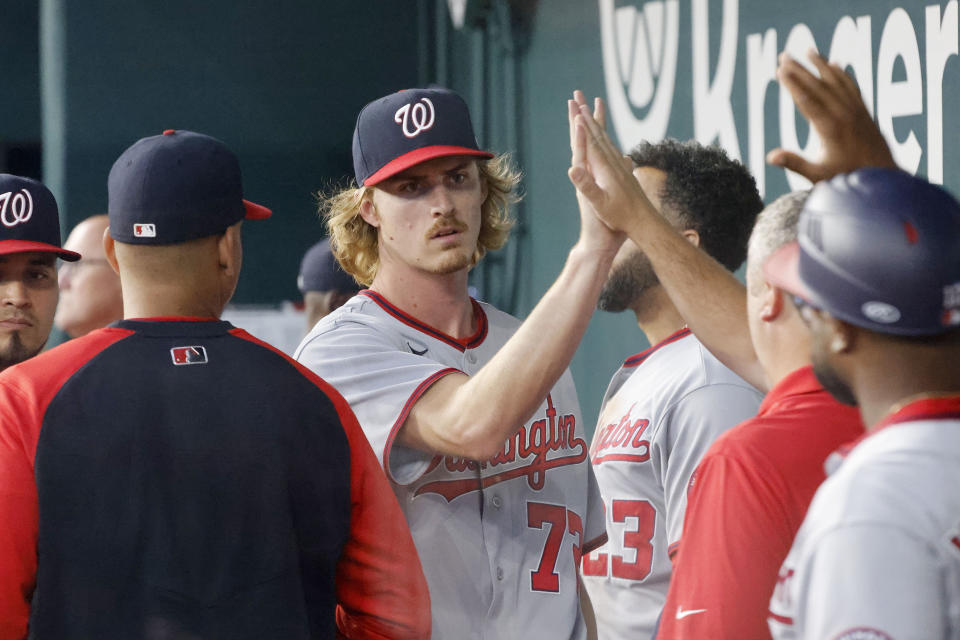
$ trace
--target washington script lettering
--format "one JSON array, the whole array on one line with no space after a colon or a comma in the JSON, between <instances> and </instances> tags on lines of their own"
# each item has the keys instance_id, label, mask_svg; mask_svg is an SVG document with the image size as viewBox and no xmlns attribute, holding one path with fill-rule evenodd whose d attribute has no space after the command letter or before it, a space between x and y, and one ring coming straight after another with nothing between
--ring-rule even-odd
<instances>
[{"instance_id":1,"label":"washington script lettering","mask_svg":"<svg viewBox=\"0 0 960 640\"><path fill-rule=\"evenodd\" d=\"M490 467L510 464L520 460L528 462L493 475L426 482L415 491L416 496L433 493L443 496L448 502L459 496L484 489L501 482L525 476L532 490L543 489L547 470L584 461L587 455L587 444L575 432L575 416L571 414L558 416L551 397L548 393L545 418L534 421L528 426L521 426L514 437L506 441L504 450L484 462L464 458L447 456L435 456L426 472L428 474L442 464L448 472L482 471ZM554 451L576 451L567 455L563 454L548 458L548 453Z\"/></svg>"}]
</instances>

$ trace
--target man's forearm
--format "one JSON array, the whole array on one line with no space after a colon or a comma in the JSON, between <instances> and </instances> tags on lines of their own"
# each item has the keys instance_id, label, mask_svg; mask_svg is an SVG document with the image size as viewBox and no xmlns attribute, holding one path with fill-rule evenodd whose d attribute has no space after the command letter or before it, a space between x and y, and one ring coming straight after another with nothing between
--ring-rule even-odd
<instances>
[{"instance_id":1,"label":"man's forearm","mask_svg":"<svg viewBox=\"0 0 960 640\"><path fill-rule=\"evenodd\" d=\"M587 327L612 261L612 251L592 251L579 243L571 251L560 275L517 331L491 360L472 377L451 375L438 380L417 402L407 419L401 437L408 446L479 459L494 455L508 438L531 416L568 366Z\"/></svg>"},{"instance_id":2,"label":"man's forearm","mask_svg":"<svg viewBox=\"0 0 960 640\"><path fill-rule=\"evenodd\" d=\"M698 338L720 361L755 387L765 390L766 382L750 338L746 312L746 291L742 283L714 259L691 243L671 226L652 206L637 208L635 220L626 230L628 235L646 254L659 280L690 329Z\"/></svg>"}]
</instances>

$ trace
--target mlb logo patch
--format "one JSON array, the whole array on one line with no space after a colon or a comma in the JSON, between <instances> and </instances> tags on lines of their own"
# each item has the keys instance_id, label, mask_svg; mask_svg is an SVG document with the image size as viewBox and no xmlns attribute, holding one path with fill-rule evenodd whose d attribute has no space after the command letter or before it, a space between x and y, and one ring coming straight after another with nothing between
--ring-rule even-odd
<instances>
[{"instance_id":1,"label":"mlb logo patch","mask_svg":"<svg viewBox=\"0 0 960 640\"><path fill-rule=\"evenodd\" d=\"M206 351L204 346L183 346L170 349L173 364L178 366L183 365L202 364L206 364L208 360Z\"/></svg>"},{"instance_id":2,"label":"mlb logo patch","mask_svg":"<svg viewBox=\"0 0 960 640\"><path fill-rule=\"evenodd\" d=\"M134 233L135 237L147 237L151 238L156 237L156 229L154 224L150 223L134 223Z\"/></svg>"}]
</instances>

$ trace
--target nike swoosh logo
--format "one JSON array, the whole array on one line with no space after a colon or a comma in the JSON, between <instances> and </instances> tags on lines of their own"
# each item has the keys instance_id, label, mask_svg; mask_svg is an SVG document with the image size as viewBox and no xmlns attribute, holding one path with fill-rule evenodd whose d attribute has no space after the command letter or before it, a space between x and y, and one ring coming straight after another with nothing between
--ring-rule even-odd
<instances>
[{"instance_id":1,"label":"nike swoosh logo","mask_svg":"<svg viewBox=\"0 0 960 640\"><path fill-rule=\"evenodd\" d=\"M411 341L407 341L408 347L413 354L418 355L424 355L428 351L428 347L419 344L417 345L423 347L422 350L417 349Z\"/></svg>"},{"instance_id":2,"label":"nike swoosh logo","mask_svg":"<svg viewBox=\"0 0 960 640\"><path fill-rule=\"evenodd\" d=\"M676 614L676 619L679 620L693 614L702 613L707 611L707 609L696 609L683 611L682 607L678 607Z\"/></svg>"}]
</instances>

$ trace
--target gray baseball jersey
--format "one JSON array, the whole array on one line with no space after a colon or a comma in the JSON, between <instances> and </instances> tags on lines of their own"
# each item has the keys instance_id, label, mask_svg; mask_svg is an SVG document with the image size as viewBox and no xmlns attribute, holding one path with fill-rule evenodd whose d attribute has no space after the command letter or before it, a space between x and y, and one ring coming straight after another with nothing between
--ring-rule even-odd
<instances>
[{"instance_id":1,"label":"gray baseball jersey","mask_svg":"<svg viewBox=\"0 0 960 640\"><path fill-rule=\"evenodd\" d=\"M960 639L960 396L933 400L922 400L909 405L887 419L856 444L846 457L829 460L833 472L818 490L783 566L771 601L769 623L772 635L777 639L822 638L849 640Z\"/></svg>"},{"instance_id":2,"label":"gray baseball jersey","mask_svg":"<svg viewBox=\"0 0 960 640\"><path fill-rule=\"evenodd\" d=\"M609 640L650 638L666 598L672 567L670 556L673 546L680 538L686 505L686 490L692 472L712 442L726 430L755 415L763 396L715 359L686 328L649 349L626 360L607 388L590 453L606 509L608 543L583 558L583 578L595 611L600 639Z\"/></svg>"},{"instance_id":3,"label":"gray baseball jersey","mask_svg":"<svg viewBox=\"0 0 960 640\"><path fill-rule=\"evenodd\" d=\"M402 312L376 293L365 290L318 323L301 344L295 357L323 377L347 399L387 473L411 529L430 589L434 638L504 639L517 637L550 639L586 637L579 606L577 569L582 552L603 543L605 536L602 501L588 458L588 450L572 377L566 372L530 418L491 460L481 461L423 453L400 445L394 440L411 407L436 379L453 372L476 373L500 348L520 325L518 320L486 304L473 302L479 326L476 334L464 340L456 340Z\"/></svg>"}]
</instances>

